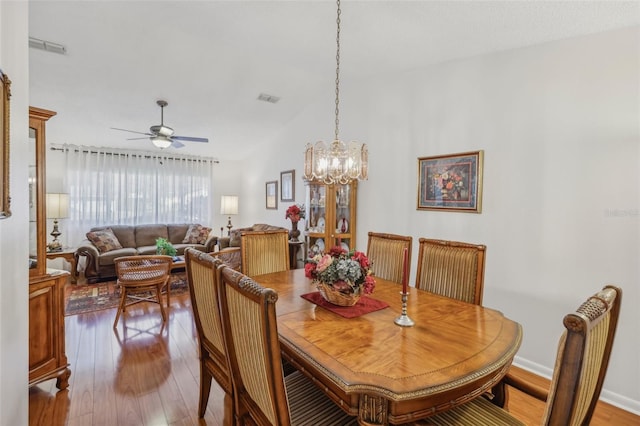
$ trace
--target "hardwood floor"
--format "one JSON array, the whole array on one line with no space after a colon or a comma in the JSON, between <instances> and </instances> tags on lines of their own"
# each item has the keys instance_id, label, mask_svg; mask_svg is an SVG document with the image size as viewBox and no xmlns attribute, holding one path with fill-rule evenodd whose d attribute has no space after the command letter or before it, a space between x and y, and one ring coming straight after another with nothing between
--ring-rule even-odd
<instances>
[{"instance_id":1,"label":"hardwood floor","mask_svg":"<svg viewBox=\"0 0 640 426\"><path fill-rule=\"evenodd\" d=\"M199 371L195 327L193 323L188 294L172 297L168 324L163 328L158 305L143 303L128 309L121 319L116 332L111 328L116 312L112 309L66 317L66 332L67 352L72 372L69 388L59 392L55 387L55 379L30 388L29 411L29 425L34 426L74 426L103 425L107 426L148 425L222 425L223 393L214 380L205 419L197 419ZM529 425L540 424L544 404L513 391L510 395L510 411ZM596 426L614 425L619 426L640 425L640 417L600 402L591 425ZM545 380L519 369L518 374L529 375L531 380L544 384Z\"/></svg>"}]
</instances>

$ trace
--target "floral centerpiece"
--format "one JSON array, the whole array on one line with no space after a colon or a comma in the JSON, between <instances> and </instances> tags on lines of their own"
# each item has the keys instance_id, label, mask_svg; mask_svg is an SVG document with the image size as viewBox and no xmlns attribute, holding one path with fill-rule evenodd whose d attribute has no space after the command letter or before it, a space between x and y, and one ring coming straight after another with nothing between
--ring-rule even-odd
<instances>
[{"instance_id":1,"label":"floral centerpiece","mask_svg":"<svg viewBox=\"0 0 640 426\"><path fill-rule=\"evenodd\" d=\"M289 207L286 211L285 215L285 219L290 219L292 223L292 229L290 233L290 237L291 241L297 241L300 234L300 232L297 227L297 225L300 220L305 218L305 205L298 205L294 204Z\"/></svg>"},{"instance_id":2,"label":"floral centerpiece","mask_svg":"<svg viewBox=\"0 0 640 426\"><path fill-rule=\"evenodd\" d=\"M305 274L307 278L311 278L323 297L328 301L334 304L344 306L354 306L362 294L371 294L376 286L370 267L370 261L364 253L355 250L347 251L336 245L326 254L319 254L307 260L305 267Z\"/></svg>"}]
</instances>

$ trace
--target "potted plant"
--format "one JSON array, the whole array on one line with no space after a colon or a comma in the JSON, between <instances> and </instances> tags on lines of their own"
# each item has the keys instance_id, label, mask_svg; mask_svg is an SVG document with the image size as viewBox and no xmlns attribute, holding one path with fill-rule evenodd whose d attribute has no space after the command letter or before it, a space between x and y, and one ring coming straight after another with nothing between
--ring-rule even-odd
<instances>
[{"instance_id":1,"label":"potted plant","mask_svg":"<svg viewBox=\"0 0 640 426\"><path fill-rule=\"evenodd\" d=\"M160 255L166 255L174 257L177 253L177 251L173 245L165 238L160 237L156 239L156 253Z\"/></svg>"}]
</instances>

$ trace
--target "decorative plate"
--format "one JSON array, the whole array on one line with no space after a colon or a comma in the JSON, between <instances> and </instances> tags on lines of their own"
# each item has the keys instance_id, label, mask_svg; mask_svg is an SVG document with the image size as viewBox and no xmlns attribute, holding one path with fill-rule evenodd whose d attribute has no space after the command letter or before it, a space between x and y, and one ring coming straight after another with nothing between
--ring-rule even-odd
<instances>
[{"instance_id":1,"label":"decorative plate","mask_svg":"<svg viewBox=\"0 0 640 426\"><path fill-rule=\"evenodd\" d=\"M316 241L316 245L320 251L320 253L324 253L325 249L325 244L323 239L319 239L317 240Z\"/></svg>"},{"instance_id":2,"label":"decorative plate","mask_svg":"<svg viewBox=\"0 0 640 426\"><path fill-rule=\"evenodd\" d=\"M341 242L341 248L346 251L349 252L350 250L349 246L347 246L349 245L343 242Z\"/></svg>"},{"instance_id":3,"label":"decorative plate","mask_svg":"<svg viewBox=\"0 0 640 426\"><path fill-rule=\"evenodd\" d=\"M342 233L346 233L347 232L349 228L349 224L346 218L343 218L338 220L337 227L338 232Z\"/></svg>"},{"instance_id":4,"label":"decorative plate","mask_svg":"<svg viewBox=\"0 0 640 426\"><path fill-rule=\"evenodd\" d=\"M325 225L325 219L323 216L319 218L316 226L322 231L320 232L324 231Z\"/></svg>"}]
</instances>

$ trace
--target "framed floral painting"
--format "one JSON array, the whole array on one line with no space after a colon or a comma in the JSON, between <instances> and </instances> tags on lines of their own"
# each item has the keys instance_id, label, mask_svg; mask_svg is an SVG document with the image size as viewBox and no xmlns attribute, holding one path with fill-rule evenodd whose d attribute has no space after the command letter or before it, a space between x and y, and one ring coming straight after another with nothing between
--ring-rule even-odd
<instances>
[{"instance_id":1,"label":"framed floral painting","mask_svg":"<svg viewBox=\"0 0 640 426\"><path fill-rule=\"evenodd\" d=\"M436 210L480 213L482 201L483 151L470 152L418 158L417 210Z\"/></svg>"},{"instance_id":2,"label":"framed floral painting","mask_svg":"<svg viewBox=\"0 0 640 426\"><path fill-rule=\"evenodd\" d=\"M280 173L280 190L281 194L280 197L280 201L287 202L291 202L295 201L295 170L288 170Z\"/></svg>"}]
</instances>

